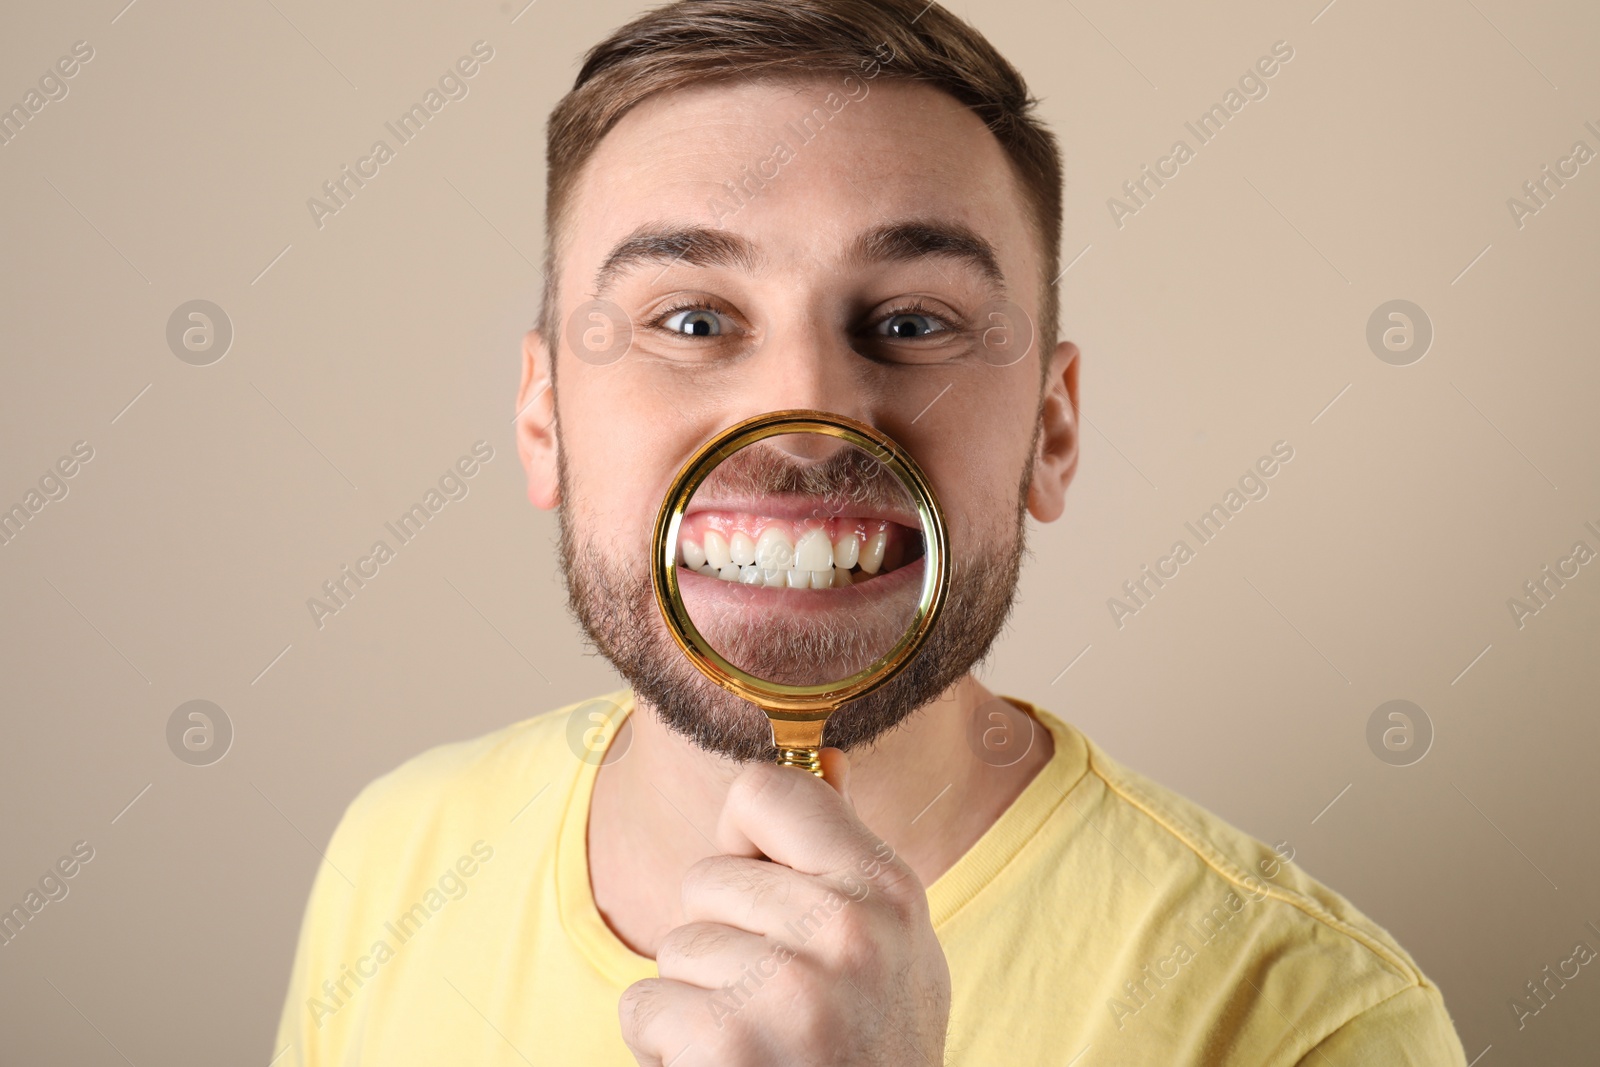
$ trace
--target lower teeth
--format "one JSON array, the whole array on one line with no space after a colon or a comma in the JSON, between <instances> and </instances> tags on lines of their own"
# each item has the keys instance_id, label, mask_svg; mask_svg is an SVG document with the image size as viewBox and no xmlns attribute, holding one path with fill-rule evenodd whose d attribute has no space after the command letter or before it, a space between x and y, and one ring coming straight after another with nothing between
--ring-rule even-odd
<instances>
[{"instance_id":1,"label":"lower teeth","mask_svg":"<svg viewBox=\"0 0 1600 1067\"><path fill-rule=\"evenodd\" d=\"M741 584L784 588L822 589L847 587L875 575L862 571L859 567L848 569L836 568L820 571L763 568L753 564L742 566L731 562L720 569L707 563L695 568L688 568L704 576Z\"/></svg>"}]
</instances>

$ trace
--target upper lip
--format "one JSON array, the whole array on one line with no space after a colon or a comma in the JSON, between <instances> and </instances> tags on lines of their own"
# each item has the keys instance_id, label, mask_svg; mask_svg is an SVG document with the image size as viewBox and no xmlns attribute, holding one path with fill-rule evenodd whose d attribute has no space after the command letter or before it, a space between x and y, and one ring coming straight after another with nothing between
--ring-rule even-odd
<instances>
[{"instance_id":1,"label":"upper lip","mask_svg":"<svg viewBox=\"0 0 1600 1067\"><path fill-rule=\"evenodd\" d=\"M913 530L919 530L921 525L916 513L903 508L864 504L840 497L788 495L764 495L757 497L734 497L696 492L685 511L685 515L711 511L733 512L790 521L800 521L812 518L847 518L874 521L890 521Z\"/></svg>"}]
</instances>

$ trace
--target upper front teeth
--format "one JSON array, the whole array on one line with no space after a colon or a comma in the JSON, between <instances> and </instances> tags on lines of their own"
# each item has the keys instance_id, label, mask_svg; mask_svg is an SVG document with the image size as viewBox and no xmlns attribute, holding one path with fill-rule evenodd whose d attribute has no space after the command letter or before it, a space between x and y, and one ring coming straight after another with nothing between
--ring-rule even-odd
<instances>
[{"instance_id":1,"label":"upper front teeth","mask_svg":"<svg viewBox=\"0 0 1600 1067\"><path fill-rule=\"evenodd\" d=\"M682 552L686 566L693 570L699 571L707 562L705 552L700 543L684 540L682 547Z\"/></svg>"},{"instance_id":2,"label":"upper front teeth","mask_svg":"<svg viewBox=\"0 0 1600 1067\"><path fill-rule=\"evenodd\" d=\"M860 540L854 536L847 536L833 545L833 562L835 567L847 571L858 564L860 549Z\"/></svg>"},{"instance_id":3,"label":"upper front teeth","mask_svg":"<svg viewBox=\"0 0 1600 1067\"><path fill-rule=\"evenodd\" d=\"M795 566L794 559L795 547L785 533L776 527L769 527L761 533L755 545L755 563L766 570L786 570Z\"/></svg>"},{"instance_id":4,"label":"upper front teeth","mask_svg":"<svg viewBox=\"0 0 1600 1067\"><path fill-rule=\"evenodd\" d=\"M825 531L819 528L813 528L804 533L795 547L795 566L802 571L816 571L831 570L833 566L833 545ZM853 542L853 536L848 539Z\"/></svg>"},{"instance_id":5,"label":"upper front teeth","mask_svg":"<svg viewBox=\"0 0 1600 1067\"><path fill-rule=\"evenodd\" d=\"M731 564L732 560L728 543L722 534L714 530L707 530L704 535L703 544L706 561L710 566L719 570Z\"/></svg>"},{"instance_id":6,"label":"upper front teeth","mask_svg":"<svg viewBox=\"0 0 1600 1067\"><path fill-rule=\"evenodd\" d=\"M863 576L877 574L883 566L888 539L887 525L880 522L874 530L870 522L864 527L840 529L838 541L832 540L826 527L814 526L804 529L794 541L785 525L768 525L755 539L742 529L727 534L715 528L702 528L697 535L687 530L679 542L683 564L691 570L727 581L778 587L822 589L852 585L852 571L859 566Z\"/></svg>"}]
</instances>

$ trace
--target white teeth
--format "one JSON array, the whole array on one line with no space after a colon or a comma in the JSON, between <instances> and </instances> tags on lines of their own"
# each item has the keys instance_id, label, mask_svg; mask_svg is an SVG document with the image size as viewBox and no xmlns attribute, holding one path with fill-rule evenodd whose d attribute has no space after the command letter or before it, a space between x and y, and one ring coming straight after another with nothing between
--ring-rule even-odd
<instances>
[{"instance_id":1,"label":"white teeth","mask_svg":"<svg viewBox=\"0 0 1600 1067\"><path fill-rule=\"evenodd\" d=\"M727 541L723 535L714 530L707 530L704 535L704 549L707 562L711 566L720 570L732 562Z\"/></svg>"},{"instance_id":2,"label":"white teeth","mask_svg":"<svg viewBox=\"0 0 1600 1067\"><path fill-rule=\"evenodd\" d=\"M805 532L796 544L794 566L805 571L820 571L832 568L833 562L833 547L825 530L817 527Z\"/></svg>"},{"instance_id":3,"label":"white teeth","mask_svg":"<svg viewBox=\"0 0 1600 1067\"><path fill-rule=\"evenodd\" d=\"M853 531L845 534L843 538L833 545L833 562L835 567L847 571L856 565L858 561L861 541Z\"/></svg>"},{"instance_id":4,"label":"white teeth","mask_svg":"<svg viewBox=\"0 0 1600 1067\"><path fill-rule=\"evenodd\" d=\"M698 571L706 562L706 555L700 544L696 542L685 540L682 544L682 552L685 564L689 570Z\"/></svg>"},{"instance_id":5,"label":"white teeth","mask_svg":"<svg viewBox=\"0 0 1600 1067\"><path fill-rule=\"evenodd\" d=\"M863 571L869 574L876 574L881 566L883 561L887 538L887 532L881 530L868 537L867 541L860 551L859 564Z\"/></svg>"},{"instance_id":6,"label":"white teeth","mask_svg":"<svg viewBox=\"0 0 1600 1067\"><path fill-rule=\"evenodd\" d=\"M759 537L755 545L756 556L755 563L767 570L786 570L794 567L794 546L786 533L776 527L768 527Z\"/></svg>"},{"instance_id":7,"label":"white teeth","mask_svg":"<svg viewBox=\"0 0 1600 1067\"><path fill-rule=\"evenodd\" d=\"M701 574L731 582L780 588L821 589L848 587L880 572L883 566L889 533L884 528L868 534L856 528L843 533L837 543L831 540L825 527L806 528L795 542L787 526L772 525L754 539L744 531L733 531L730 536L712 528L703 530L698 541L680 538L680 550L684 566Z\"/></svg>"}]
</instances>

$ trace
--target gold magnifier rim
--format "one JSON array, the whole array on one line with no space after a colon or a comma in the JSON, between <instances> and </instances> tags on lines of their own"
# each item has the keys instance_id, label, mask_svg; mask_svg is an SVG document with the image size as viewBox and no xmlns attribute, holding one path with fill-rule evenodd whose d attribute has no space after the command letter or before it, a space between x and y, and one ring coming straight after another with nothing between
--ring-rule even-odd
<instances>
[{"instance_id":1,"label":"gold magnifier rim","mask_svg":"<svg viewBox=\"0 0 1600 1067\"><path fill-rule=\"evenodd\" d=\"M652 582L657 602L672 638L697 669L719 685L763 709L773 719L809 720L828 713L882 685L907 665L926 638L944 606L950 570L947 529L941 507L928 479L913 459L897 442L869 425L839 414L807 409L785 409L748 418L721 431L696 450L677 473L659 511L653 533ZM918 514L924 545L922 585L912 624L891 649L860 671L844 679L815 685L792 685L759 678L731 663L713 648L696 627L682 601L677 576L678 537L686 509L695 492L718 464L741 449L774 436L803 432L820 433L847 441L883 461L911 493Z\"/></svg>"}]
</instances>

